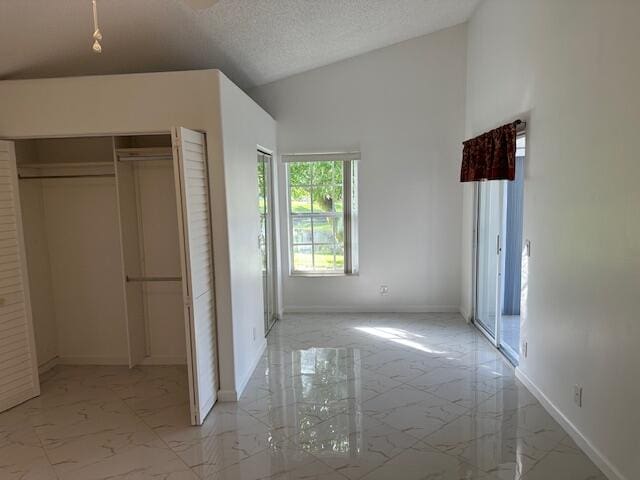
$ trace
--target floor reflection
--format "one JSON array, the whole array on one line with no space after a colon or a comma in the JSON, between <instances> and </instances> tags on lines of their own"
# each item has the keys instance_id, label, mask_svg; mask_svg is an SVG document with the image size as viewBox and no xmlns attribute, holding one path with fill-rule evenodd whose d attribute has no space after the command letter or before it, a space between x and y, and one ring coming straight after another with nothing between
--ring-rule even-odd
<instances>
[{"instance_id":1,"label":"floor reflection","mask_svg":"<svg viewBox=\"0 0 640 480\"><path fill-rule=\"evenodd\" d=\"M302 427L295 433L298 444L305 452L325 456L329 455L348 456L358 455L362 447L362 420L361 405L362 399L360 385L360 353L358 349L348 348L312 348L304 350L296 350L292 352L292 388L297 402L303 404L303 415L317 414L319 409L324 413L316 418L330 417L317 426L301 423L299 419L294 422ZM300 413L300 409L295 409L296 413Z\"/></svg>"},{"instance_id":2,"label":"floor reflection","mask_svg":"<svg viewBox=\"0 0 640 480\"><path fill-rule=\"evenodd\" d=\"M515 378L513 370L476 330L454 314L406 315L293 315L273 326L267 348L238 403L218 403L201 427L190 427L187 376L184 367L75 367L59 367L43 385L42 396L0 415L0 478L76 479L139 478L242 480L448 479L517 480L606 480L597 469L534 398Z\"/></svg>"}]
</instances>

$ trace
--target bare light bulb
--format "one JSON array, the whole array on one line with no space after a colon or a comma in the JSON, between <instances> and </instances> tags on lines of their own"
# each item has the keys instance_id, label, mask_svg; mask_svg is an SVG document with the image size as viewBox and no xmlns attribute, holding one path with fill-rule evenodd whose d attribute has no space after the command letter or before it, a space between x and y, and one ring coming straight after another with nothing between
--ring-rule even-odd
<instances>
[{"instance_id":1,"label":"bare light bulb","mask_svg":"<svg viewBox=\"0 0 640 480\"><path fill-rule=\"evenodd\" d=\"M98 25L98 20L97 5L96 0L92 0L94 31L93 36L94 42L92 46L92 50L99 55L102 51L101 43L99 43L102 39L102 35Z\"/></svg>"}]
</instances>

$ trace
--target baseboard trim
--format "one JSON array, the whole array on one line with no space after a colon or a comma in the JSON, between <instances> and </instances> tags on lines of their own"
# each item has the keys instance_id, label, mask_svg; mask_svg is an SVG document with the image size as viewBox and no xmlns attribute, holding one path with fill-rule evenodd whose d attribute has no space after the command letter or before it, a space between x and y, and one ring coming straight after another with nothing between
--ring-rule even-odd
<instances>
[{"instance_id":1,"label":"baseboard trim","mask_svg":"<svg viewBox=\"0 0 640 480\"><path fill-rule=\"evenodd\" d=\"M460 307L456 305L391 305L369 306L330 306L325 305L321 306L284 306L284 313L288 314L303 313L456 313L460 312Z\"/></svg>"},{"instance_id":2,"label":"baseboard trim","mask_svg":"<svg viewBox=\"0 0 640 480\"><path fill-rule=\"evenodd\" d=\"M459 312L464 319L467 323L471 323L471 314L465 309L461 306L459 309Z\"/></svg>"},{"instance_id":3,"label":"baseboard trim","mask_svg":"<svg viewBox=\"0 0 640 480\"><path fill-rule=\"evenodd\" d=\"M57 365L129 365L128 358L116 357L103 357L75 356L59 357L57 356L49 360L38 366L38 371L40 375L45 373ZM186 365L186 358L183 356L150 356L143 359L139 364L145 366L159 366Z\"/></svg>"},{"instance_id":4,"label":"baseboard trim","mask_svg":"<svg viewBox=\"0 0 640 480\"><path fill-rule=\"evenodd\" d=\"M266 349L267 345L266 339L264 339L250 367L244 377L241 381L239 385L236 386L237 398L238 399L240 398L246 387L255 370L263 355Z\"/></svg>"},{"instance_id":5,"label":"baseboard trim","mask_svg":"<svg viewBox=\"0 0 640 480\"><path fill-rule=\"evenodd\" d=\"M155 366L186 365L186 356L150 356L143 359L140 364L144 366Z\"/></svg>"},{"instance_id":6,"label":"baseboard trim","mask_svg":"<svg viewBox=\"0 0 640 480\"><path fill-rule=\"evenodd\" d=\"M59 356L56 364L63 365L129 365L129 361L128 358L119 357L97 356Z\"/></svg>"},{"instance_id":7,"label":"baseboard trim","mask_svg":"<svg viewBox=\"0 0 640 480\"><path fill-rule=\"evenodd\" d=\"M54 356L54 357L38 366L38 375L42 375L50 370L56 366L59 362L59 358L58 356Z\"/></svg>"},{"instance_id":8,"label":"baseboard trim","mask_svg":"<svg viewBox=\"0 0 640 480\"><path fill-rule=\"evenodd\" d=\"M629 480L609 461L607 457L600 452L582 433L556 406L528 376L517 367L516 370L516 376L540 402L549 413L565 430L572 438L575 442L606 476L611 480Z\"/></svg>"},{"instance_id":9,"label":"baseboard trim","mask_svg":"<svg viewBox=\"0 0 640 480\"><path fill-rule=\"evenodd\" d=\"M227 402L237 402L238 400L238 396L236 391L234 390L218 390L217 397L217 401L222 403Z\"/></svg>"},{"instance_id":10,"label":"baseboard trim","mask_svg":"<svg viewBox=\"0 0 640 480\"><path fill-rule=\"evenodd\" d=\"M235 390L218 390L217 399L220 402L237 402L241 396L255 370L262 357L262 356L266 349L267 345L266 339L264 340L249 369L241 382L237 385Z\"/></svg>"}]
</instances>

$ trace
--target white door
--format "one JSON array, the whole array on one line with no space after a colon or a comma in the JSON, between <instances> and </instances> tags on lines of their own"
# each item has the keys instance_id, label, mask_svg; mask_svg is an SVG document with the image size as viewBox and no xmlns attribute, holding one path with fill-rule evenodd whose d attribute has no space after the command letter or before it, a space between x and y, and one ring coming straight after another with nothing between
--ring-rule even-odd
<instances>
[{"instance_id":1,"label":"white door","mask_svg":"<svg viewBox=\"0 0 640 480\"><path fill-rule=\"evenodd\" d=\"M40 392L30 299L19 196L14 145L13 142L0 141L0 411L4 411L40 394Z\"/></svg>"},{"instance_id":2,"label":"white door","mask_svg":"<svg viewBox=\"0 0 640 480\"><path fill-rule=\"evenodd\" d=\"M201 425L216 401L217 383L217 347L214 293L212 237L205 135L185 128L173 128L172 137L180 238L183 293L186 331L187 357L191 402L191 420L194 425Z\"/></svg>"}]
</instances>

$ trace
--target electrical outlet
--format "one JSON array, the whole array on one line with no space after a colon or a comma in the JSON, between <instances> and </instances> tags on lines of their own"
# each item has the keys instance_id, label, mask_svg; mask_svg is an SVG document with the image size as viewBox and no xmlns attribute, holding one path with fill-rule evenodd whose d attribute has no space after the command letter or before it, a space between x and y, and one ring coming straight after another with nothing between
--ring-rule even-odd
<instances>
[{"instance_id":1,"label":"electrical outlet","mask_svg":"<svg viewBox=\"0 0 640 480\"><path fill-rule=\"evenodd\" d=\"M379 289L379 291L380 295L385 296L389 294L389 289L388 285L381 285Z\"/></svg>"},{"instance_id":2,"label":"electrical outlet","mask_svg":"<svg viewBox=\"0 0 640 480\"><path fill-rule=\"evenodd\" d=\"M578 407L582 407L582 398L583 390L581 386L579 385L574 385L574 402Z\"/></svg>"},{"instance_id":3,"label":"electrical outlet","mask_svg":"<svg viewBox=\"0 0 640 480\"><path fill-rule=\"evenodd\" d=\"M253 327L252 331L253 341L257 340L256 339L256 327Z\"/></svg>"},{"instance_id":4,"label":"electrical outlet","mask_svg":"<svg viewBox=\"0 0 640 480\"><path fill-rule=\"evenodd\" d=\"M523 357L526 358L527 358L528 354L528 342L526 341L522 341L522 345L521 349Z\"/></svg>"}]
</instances>

